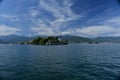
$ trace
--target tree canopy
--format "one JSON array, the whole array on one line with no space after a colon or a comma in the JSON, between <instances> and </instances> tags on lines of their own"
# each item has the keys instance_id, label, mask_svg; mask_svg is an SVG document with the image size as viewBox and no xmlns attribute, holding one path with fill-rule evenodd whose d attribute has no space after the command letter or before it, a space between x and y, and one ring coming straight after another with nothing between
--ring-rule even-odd
<instances>
[{"instance_id":1,"label":"tree canopy","mask_svg":"<svg viewBox=\"0 0 120 80\"><path fill-rule=\"evenodd\" d=\"M50 36L46 38L39 37L28 42L28 44L39 45L58 45L65 44L63 45L68 44L68 41L66 40L60 40L58 37L54 36Z\"/></svg>"}]
</instances>

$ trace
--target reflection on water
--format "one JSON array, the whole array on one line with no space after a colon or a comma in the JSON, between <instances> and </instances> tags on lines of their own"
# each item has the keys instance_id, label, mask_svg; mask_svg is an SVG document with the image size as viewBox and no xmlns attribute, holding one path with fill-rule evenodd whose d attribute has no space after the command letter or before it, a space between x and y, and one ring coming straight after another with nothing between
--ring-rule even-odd
<instances>
[{"instance_id":1,"label":"reflection on water","mask_svg":"<svg viewBox=\"0 0 120 80\"><path fill-rule=\"evenodd\" d=\"M2 45L1 43L0 48L0 80L119 80L120 74L120 45L118 44L92 44L94 45L88 44L68 45L52 46L43 46L23 45Z\"/></svg>"}]
</instances>

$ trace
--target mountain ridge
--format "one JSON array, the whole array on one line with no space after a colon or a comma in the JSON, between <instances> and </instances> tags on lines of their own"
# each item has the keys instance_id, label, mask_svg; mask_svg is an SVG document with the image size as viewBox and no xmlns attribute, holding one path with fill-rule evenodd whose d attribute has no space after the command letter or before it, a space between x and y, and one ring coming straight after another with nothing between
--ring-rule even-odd
<instances>
[{"instance_id":1,"label":"mountain ridge","mask_svg":"<svg viewBox=\"0 0 120 80\"><path fill-rule=\"evenodd\" d=\"M106 37L97 37L92 40L94 40L100 42L111 42L120 43L120 36L116 37L108 36Z\"/></svg>"},{"instance_id":2,"label":"mountain ridge","mask_svg":"<svg viewBox=\"0 0 120 80\"><path fill-rule=\"evenodd\" d=\"M34 37L29 37L23 36L13 35L9 35L7 36L0 36L0 39L8 43L13 43L24 42L28 41L32 39L34 39Z\"/></svg>"},{"instance_id":3,"label":"mountain ridge","mask_svg":"<svg viewBox=\"0 0 120 80\"><path fill-rule=\"evenodd\" d=\"M91 38L79 36L69 35L58 35L57 37L60 39L64 40L68 40L68 43L88 43L101 42L99 43L107 42L111 42L120 43L120 37L119 36L117 37L101 37ZM32 37L26 36L13 35L9 35L7 36L0 36L0 42L3 43L5 42L10 43L16 43L23 42L27 42L34 39L38 37L48 37L46 36L30 36Z\"/></svg>"},{"instance_id":4,"label":"mountain ridge","mask_svg":"<svg viewBox=\"0 0 120 80\"><path fill-rule=\"evenodd\" d=\"M0 36L0 39L6 42L11 43L25 42L27 42L34 39L38 37L42 37L40 36L34 36L30 37L24 36L13 35L9 35L7 36ZM65 35L60 35L56 37L60 38L58 39L68 40L69 43L82 43L93 42L94 40L84 37L79 36ZM41 36L44 37L48 37L46 36Z\"/></svg>"},{"instance_id":5,"label":"mountain ridge","mask_svg":"<svg viewBox=\"0 0 120 80\"><path fill-rule=\"evenodd\" d=\"M5 42L4 41L0 39L0 43L7 43Z\"/></svg>"}]
</instances>

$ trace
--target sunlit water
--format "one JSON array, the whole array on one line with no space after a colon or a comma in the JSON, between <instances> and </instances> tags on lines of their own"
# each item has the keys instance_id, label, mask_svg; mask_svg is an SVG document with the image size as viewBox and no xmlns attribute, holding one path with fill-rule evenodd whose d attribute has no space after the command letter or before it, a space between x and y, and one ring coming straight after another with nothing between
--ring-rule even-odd
<instances>
[{"instance_id":1,"label":"sunlit water","mask_svg":"<svg viewBox=\"0 0 120 80\"><path fill-rule=\"evenodd\" d=\"M50 46L45 46L25 45L9 45L1 44L0 47L0 80L119 80L120 74L120 44L77 44L70 45Z\"/></svg>"}]
</instances>

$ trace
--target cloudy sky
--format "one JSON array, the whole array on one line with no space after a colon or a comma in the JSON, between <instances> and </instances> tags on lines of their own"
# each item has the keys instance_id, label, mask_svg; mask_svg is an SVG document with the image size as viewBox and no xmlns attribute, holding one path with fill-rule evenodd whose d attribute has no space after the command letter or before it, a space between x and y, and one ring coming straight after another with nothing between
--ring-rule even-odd
<instances>
[{"instance_id":1,"label":"cloudy sky","mask_svg":"<svg viewBox=\"0 0 120 80\"><path fill-rule=\"evenodd\" d=\"M41 35L74 35L90 37L103 36L120 36L120 5L117 0L0 0L0 35L24 35L28 36Z\"/></svg>"}]
</instances>

